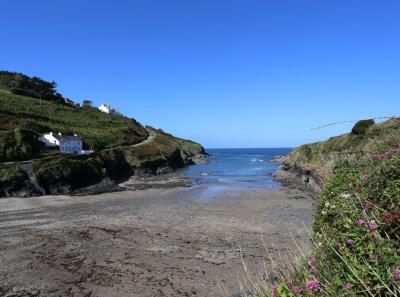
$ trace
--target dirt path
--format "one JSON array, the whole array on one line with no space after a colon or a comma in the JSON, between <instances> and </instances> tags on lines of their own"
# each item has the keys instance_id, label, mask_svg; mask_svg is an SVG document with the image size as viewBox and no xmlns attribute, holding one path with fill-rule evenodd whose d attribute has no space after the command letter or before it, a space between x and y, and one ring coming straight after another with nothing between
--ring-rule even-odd
<instances>
[{"instance_id":1,"label":"dirt path","mask_svg":"<svg viewBox=\"0 0 400 297\"><path fill-rule=\"evenodd\" d=\"M302 224L310 225L312 218L312 200L308 194L296 190L234 191L224 188L193 187L170 189L151 189L143 191L131 191L82 197L48 196L31 199L8 198L0 200L0 296L136 296L140 297L161 296L228 296L241 290L240 282L245 275L243 265L245 261L251 276L270 277L259 274L271 265L267 252L272 252L279 263L279 256L295 250L289 231L301 242L307 237ZM265 242L261 241L262 232Z\"/></svg>"},{"instance_id":2,"label":"dirt path","mask_svg":"<svg viewBox=\"0 0 400 297\"><path fill-rule=\"evenodd\" d=\"M155 136L152 132L149 132L149 136L143 141L139 143L132 145L134 147L140 146L147 143L152 142L150 141L154 140Z\"/></svg>"}]
</instances>

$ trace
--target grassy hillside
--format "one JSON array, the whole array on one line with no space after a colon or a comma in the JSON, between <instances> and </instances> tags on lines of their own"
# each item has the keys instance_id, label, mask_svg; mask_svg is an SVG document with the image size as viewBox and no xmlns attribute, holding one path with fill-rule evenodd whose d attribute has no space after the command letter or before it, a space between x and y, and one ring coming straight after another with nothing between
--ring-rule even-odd
<instances>
[{"instance_id":1,"label":"grassy hillside","mask_svg":"<svg viewBox=\"0 0 400 297\"><path fill-rule=\"evenodd\" d=\"M171 171L189 164L193 156L206 154L201 145L190 141L184 140L150 127L145 128L133 119L118 115L108 115L91 106L87 102L82 108L55 91L56 83L44 81L36 77L31 78L22 74L0 71L0 162L11 162L7 164L0 164L0 196L28 196L46 193L59 194L74 193L88 187L94 187L93 191L107 189L135 174L158 174ZM96 151L90 155L66 155L55 152L50 154L41 150L43 144L37 140L38 134L51 131L67 134L78 134L82 139L85 146ZM32 162L18 163L25 160L33 160Z\"/></svg>"},{"instance_id":2,"label":"grassy hillside","mask_svg":"<svg viewBox=\"0 0 400 297\"><path fill-rule=\"evenodd\" d=\"M303 169L312 171L319 175L324 179L332 173L332 169L335 162L344 159L349 160L357 158L375 150L382 150L399 145L398 141L400 132L400 119L394 118L382 123L371 125L361 133L350 133L330 138L326 141L319 142L310 144L306 144L294 149L292 153L286 158L284 162L287 166L292 167L296 166Z\"/></svg>"},{"instance_id":3,"label":"grassy hillside","mask_svg":"<svg viewBox=\"0 0 400 297\"><path fill-rule=\"evenodd\" d=\"M46 193L71 193L86 187L106 189L135 174L158 174L182 167L190 163L192 156L205 154L203 147L196 143L178 138L150 127L146 129L136 121L120 115L108 115L91 106L88 102L82 107L65 98L55 90L55 82L47 82L35 77L29 77L20 73L0 71L0 163L11 162L7 164L0 164L0 196L28 196ZM53 151L51 154L42 150L43 144L37 140L38 134L51 131L66 134L79 134L87 148L93 149L96 153L89 155L64 155ZM25 160L34 160L23 164L17 162Z\"/></svg>"},{"instance_id":4,"label":"grassy hillside","mask_svg":"<svg viewBox=\"0 0 400 297\"><path fill-rule=\"evenodd\" d=\"M23 128L32 130L38 133L53 131L69 134L76 133L80 136L88 147L95 150L99 150L124 145L134 144L142 141L147 138L148 134L146 130L135 120L120 116L111 116L101 112L94 108L82 108L70 105L66 105L58 104L53 102L25 96L16 95L7 91L0 90L0 130L8 130L14 128Z\"/></svg>"},{"instance_id":5,"label":"grassy hillside","mask_svg":"<svg viewBox=\"0 0 400 297\"><path fill-rule=\"evenodd\" d=\"M366 122L364 128L357 127L356 132L332 138L326 141L302 146L296 149L287 157L286 164L314 170L325 175L324 183L314 224L312 237L316 249L290 271L281 271L282 278L264 291L257 290L259 296L400 296L400 290L400 129L400 119L392 119L380 124L370 125Z\"/></svg>"}]
</instances>

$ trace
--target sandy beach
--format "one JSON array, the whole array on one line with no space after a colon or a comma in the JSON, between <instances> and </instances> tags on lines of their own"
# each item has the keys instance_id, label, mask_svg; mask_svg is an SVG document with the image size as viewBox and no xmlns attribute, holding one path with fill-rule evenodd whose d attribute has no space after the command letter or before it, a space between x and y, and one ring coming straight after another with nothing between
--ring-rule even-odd
<instances>
[{"instance_id":1,"label":"sandy beach","mask_svg":"<svg viewBox=\"0 0 400 297\"><path fill-rule=\"evenodd\" d=\"M292 238L306 247L310 245L305 227L310 227L313 216L313 199L309 193L293 188L254 190L240 190L218 186L168 187L163 185L143 190L131 190L87 196L48 196L26 199L12 198L0 199L0 234L1 238L0 255L0 296L136 296L140 297L163 296L232 296L246 290L246 282L253 278L269 280L273 275L269 274L269 269L272 265L270 255L278 264L287 261L279 255L299 254ZM244 268L244 262L247 268L247 275Z\"/></svg>"}]
</instances>

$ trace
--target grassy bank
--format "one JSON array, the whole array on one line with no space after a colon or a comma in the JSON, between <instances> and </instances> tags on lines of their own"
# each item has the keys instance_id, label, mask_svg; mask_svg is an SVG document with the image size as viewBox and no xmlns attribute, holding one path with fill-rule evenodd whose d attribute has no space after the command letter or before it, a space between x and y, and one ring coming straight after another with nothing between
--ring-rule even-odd
<instances>
[{"instance_id":1,"label":"grassy bank","mask_svg":"<svg viewBox=\"0 0 400 297\"><path fill-rule=\"evenodd\" d=\"M0 130L9 130L15 128L29 129L39 133L54 131L66 134L72 134L77 133L83 140L86 146L91 149L98 150L124 145L134 144L142 141L146 138L148 134L142 125L135 120L120 116L111 116L101 112L95 108L88 107L84 108L71 105L60 104L53 102L31 97L17 95L0 89Z\"/></svg>"},{"instance_id":2,"label":"grassy bank","mask_svg":"<svg viewBox=\"0 0 400 297\"><path fill-rule=\"evenodd\" d=\"M314 252L305 258L290 271L280 271L281 278L264 291L258 290L257 296L396 296L400 294L400 138L399 130L400 124L399 119L393 119L384 123L371 126L360 134L352 133L332 138L327 141L303 146L295 150L286 160L287 164L299 166L313 170L324 176L324 189L319 201L319 205L313 228L312 240L316 243Z\"/></svg>"},{"instance_id":3,"label":"grassy bank","mask_svg":"<svg viewBox=\"0 0 400 297\"><path fill-rule=\"evenodd\" d=\"M330 138L328 140L310 144L306 144L294 149L292 153L285 159L284 163L289 167L297 167L301 168L305 171L309 170L318 175L324 180L332 173L332 168L337 161L344 160L359 159L364 155L380 149L395 147L400 133L400 119L390 119L388 121L370 126L367 129Z\"/></svg>"}]
</instances>

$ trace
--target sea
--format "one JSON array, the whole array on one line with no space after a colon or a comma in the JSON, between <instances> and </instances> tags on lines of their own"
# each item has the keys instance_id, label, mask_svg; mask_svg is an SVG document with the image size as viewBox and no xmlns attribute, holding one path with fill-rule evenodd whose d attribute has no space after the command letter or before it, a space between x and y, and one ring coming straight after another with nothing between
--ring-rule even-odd
<instances>
[{"instance_id":1,"label":"sea","mask_svg":"<svg viewBox=\"0 0 400 297\"><path fill-rule=\"evenodd\" d=\"M275 181L273 176L279 165L274 163L268 162L278 155L286 155L293 149L289 148L225 148L223 149L205 149L209 154L208 163L188 167L183 170L183 175L191 179L194 184L203 184L224 187L231 187L249 189L255 189L276 188L280 186L279 182Z\"/></svg>"}]
</instances>

